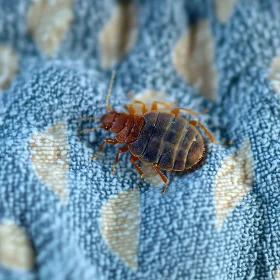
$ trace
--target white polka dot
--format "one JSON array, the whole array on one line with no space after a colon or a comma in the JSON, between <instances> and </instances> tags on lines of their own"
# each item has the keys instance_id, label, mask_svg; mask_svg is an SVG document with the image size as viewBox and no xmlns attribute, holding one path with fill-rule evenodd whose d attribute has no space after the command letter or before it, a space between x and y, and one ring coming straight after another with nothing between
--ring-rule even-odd
<instances>
[{"instance_id":1,"label":"white polka dot","mask_svg":"<svg viewBox=\"0 0 280 280\"><path fill-rule=\"evenodd\" d=\"M174 99L172 99L164 92L157 91L152 89L147 89L142 92L138 93L133 96L133 101L136 100L141 101L145 103L148 110L149 112L151 109L152 103L155 101L161 101L166 102L172 105L174 105ZM158 108L161 112L162 111L170 112L170 109L165 107L166 106L162 105L158 104ZM133 104L137 112L137 113L141 114L142 113L140 104Z\"/></svg>"},{"instance_id":2,"label":"white polka dot","mask_svg":"<svg viewBox=\"0 0 280 280\"><path fill-rule=\"evenodd\" d=\"M280 268L274 271L274 275L275 279L279 279L280 280Z\"/></svg>"},{"instance_id":3,"label":"white polka dot","mask_svg":"<svg viewBox=\"0 0 280 280\"><path fill-rule=\"evenodd\" d=\"M139 193L138 189L134 188L120 193L115 197L109 199L103 206L101 210L101 232L103 237L111 251L118 255L127 265L133 269L137 269L138 265L137 257L138 247L138 242L140 218Z\"/></svg>"},{"instance_id":4,"label":"white polka dot","mask_svg":"<svg viewBox=\"0 0 280 280\"><path fill-rule=\"evenodd\" d=\"M34 133L31 138L30 142L31 154L31 158L34 170L40 179L50 187L51 187L56 194L60 197L62 203L66 203L67 197L67 176L69 165L69 149L67 141L66 126L65 122L59 122L53 126L42 132Z\"/></svg>"},{"instance_id":5,"label":"white polka dot","mask_svg":"<svg viewBox=\"0 0 280 280\"><path fill-rule=\"evenodd\" d=\"M133 46L136 40L138 32L137 25L137 13L135 5L132 3L119 3L115 8L109 21L104 27L101 31L99 35L99 43L101 55L101 64L104 69L110 68L117 64L120 60Z\"/></svg>"},{"instance_id":6,"label":"white polka dot","mask_svg":"<svg viewBox=\"0 0 280 280\"><path fill-rule=\"evenodd\" d=\"M269 71L269 78L274 89L279 95L280 93L280 55L275 57L274 57L271 63Z\"/></svg>"},{"instance_id":7,"label":"white polka dot","mask_svg":"<svg viewBox=\"0 0 280 280\"><path fill-rule=\"evenodd\" d=\"M29 270L33 268L35 260L34 253L33 249L25 231L20 227L11 221L6 220L1 222L0 225L0 263L4 266L14 269Z\"/></svg>"},{"instance_id":8,"label":"white polka dot","mask_svg":"<svg viewBox=\"0 0 280 280\"><path fill-rule=\"evenodd\" d=\"M154 169L150 163L141 162L140 164L141 168L142 169L144 173L143 177L145 181L154 186L164 185L163 181L156 171Z\"/></svg>"},{"instance_id":9,"label":"white polka dot","mask_svg":"<svg viewBox=\"0 0 280 280\"><path fill-rule=\"evenodd\" d=\"M215 4L217 18L222 22L226 22L231 14L233 8L236 2L236 0L215 0Z\"/></svg>"},{"instance_id":10,"label":"white polka dot","mask_svg":"<svg viewBox=\"0 0 280 280\"><path fill-rule=\"evenodd\" d=\"M240 202L252 188L253 182L253 159L250 146L250 143L248 139L245 139L245 141L237 152L230 155L225 158L222 163L221 167L218 171L215 178L214 185L214 198L216 214L216 228L221 229L222 225L226 218Z\"/></svg>"},{"instance_id":11,"label":"white polka dot","mask_svg":"<svg viewBox=\"0 0 280 280\"><path fill-rule=\"evenodd\" d=\"M40 49L48 55L53 56L57 51L68 29L73 18L72 4L72 0L57 0L53 1L43 0L34 0L28 12L28 16L27 21L29 30Z\"/></svg>"},{"instance_id":12,"label":"white polka dot","mask_svg":"<svg viewBox=\"0 0 280 280\"><path fill-rule=\"evenodd\" d=\"M0 89L3 89L7 87L12 79L16 73L18 69L18 58L15 52L11 46L5 45L0 45Z\"/></svg>"},{"instance_id":13,"label":"white polka dot","mask_svg":"<svg viewBox=\"0 0 280 280\"><path fill-rule=\"evenodd\" d=\"M217 80L217 73L214 62L214 44L209 24L207 20L201 20L184 33L176 44L172 52L172 61L175 68L181 76L197 90L203 94L208 100L216 100Z\"/></svg>"}]
</instances>

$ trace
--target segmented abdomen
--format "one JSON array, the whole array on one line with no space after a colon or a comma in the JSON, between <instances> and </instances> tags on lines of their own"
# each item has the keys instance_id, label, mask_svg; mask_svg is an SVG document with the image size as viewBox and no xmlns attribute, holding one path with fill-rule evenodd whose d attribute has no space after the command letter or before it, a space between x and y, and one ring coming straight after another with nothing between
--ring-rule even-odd
<instances>
[{"instance_id":1,"label":"segmented abdomen","mask_svg":"<svg viewBox=\"0 0 280 280\"><path fill-rule=\"evenodd\" d=\"M204 142L202 136L198 130L182 117L176 117L170 113L156 112L150 112L143 115L145 123L138 138L135 142L129 144L129 148L131 152L145 162L153 163L157 163L160 169L172 171L182 171L190 168L194 166L203 158L204 152Z\"/></svg>"}]
</instances>

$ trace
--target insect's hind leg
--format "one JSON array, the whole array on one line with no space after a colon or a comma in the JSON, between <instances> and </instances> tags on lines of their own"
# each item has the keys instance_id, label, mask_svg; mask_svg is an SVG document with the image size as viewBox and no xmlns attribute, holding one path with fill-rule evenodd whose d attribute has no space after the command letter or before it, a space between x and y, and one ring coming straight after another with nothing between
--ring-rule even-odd
<instances>
[{"instance_id":1,"label":"insect's hind leg","mask_svg":"<svg viewBox=\"0 0 280 280\"><path fill-rule=\"evenodd\" d=\"M152 165L155 170L159 175L165 184L164 189L163 187L162 193L165 193L168 185L169 180L167 178L160 170L157 165L158 164L154 164Z\"/></svg>"},{"instance_id":2,"label":"insect's hind leg","mask_svg":"<svg viewBox=\"0 0 280 280\"><path fill-rule=\"evenodd\" d=\"M119 142L115 139L108 138L104 140L101 145L99 150L100 150L96 155L92 156L92 159L95 159L96 158L102 153L105 143L113 144L117 144Z\"/></svg>"},{"instance_id":3,"label":"insect's hind leg","mask_svg":"<svg viewBox=\"0 0 280 280\"><path fill-rule=\"evenodd\" d=\"M194 120L190 120L189 123L194 126L199 125L204 131L207 135L211 141L212 142L214 143L215 142L215 138L214 137L206 128L203 124L198 121Z\"/></svg>"},{"instance_id":4,"label":"insect's hind leg","mask_svg":"<svg viewBox=\"0 0 280 280\"><path fill-rule=\"evenodd\" d=\"M111 173L114 173L115 166L117 165L119 157L120 154L128 151L128 146L129 145L125 146L119 149L117 153L115 158L115 162L111 170Z\"/></svg>"},{"instance_id":5,"label":"insect's hind leg","mask_svg":"<svg viewBox=\"0 0 280 280\"><path fill-rule=\"evenodd\" d=\"M140 179L136 186L136 188L138 187L143 177L144 173L140 167L140 166L135 163L136 160L138 160L138 157L132 155L130 159L131 162L137 171L140 175Z\"/></svg>"}]
</instances>

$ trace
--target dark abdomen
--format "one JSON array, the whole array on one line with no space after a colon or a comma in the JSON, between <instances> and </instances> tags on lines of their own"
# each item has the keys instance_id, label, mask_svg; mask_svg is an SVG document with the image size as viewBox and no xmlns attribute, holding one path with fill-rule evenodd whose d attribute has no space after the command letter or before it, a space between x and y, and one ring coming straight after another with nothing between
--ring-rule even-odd
<instances>
[{"instance_id":1,"label":"dark abdomen","mask_svg":"<svg viewBox=\"0 0 280 280\"><path fill-rule=\"evenodd\" d=\"M193 167L203 158L204 152L204 142L201 134L195 127L191 125L182 117L176 117L170 113L156 112L150 112L143 115L145 123L137 140L129 144L129 148L131 152L145 162L153 163L157 163L160 169L172 171L182 171Z\"/></svg>"}]
</instances>

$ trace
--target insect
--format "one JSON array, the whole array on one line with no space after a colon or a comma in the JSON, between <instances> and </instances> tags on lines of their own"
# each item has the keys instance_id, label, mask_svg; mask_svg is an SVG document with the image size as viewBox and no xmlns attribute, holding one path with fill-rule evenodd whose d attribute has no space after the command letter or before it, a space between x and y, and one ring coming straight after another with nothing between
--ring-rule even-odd
<instances>
[{"instance_id":1,"label":"insect","mask_svg":"<svg viewBox=\"0 0 280 280\"><path fill-rule=\"evenodd\" d=\"M106 143L112 144L123 143L126 145L119 149L116 155L114 164L111 171L113 173L119 159L120 154L129 151L131 154L130 161L140 175L140 179L139 184L144 175L142 170L136 162L138 160L151 164L155 171L158 173L165 185L162 192L165 193L169 182L167 178L161 171L175 171L179 172L187 170L194 170L200 167L202 161L205 157L205 142L203 136L196 127L198 125L208 136L212 142L215 142L214 136L206 129L204 125L195 120L187 120L179 115L180 110L185 111L193 115L198 115L194 111L184 108L179 107L175 108L169 103L158 101L153 101L150 112L148 112L146 105L140 101L133 102L141 105L142 114L137 114L135 108L132 104L127 105L129 112L118 112L112 109L109 103L109 99L113 83L114 76L113 72L106 99L106 106L109 111L100 118L84 118L81 120L98 119L103 123L97 127L81 131L84 133L90 132L98 128L108 130L116 134L115 138L108 138L103 141L97 154L91 158L95 159L101 154ZM171 109L170 113L163 112L158 110L158 104L159 104Z\"/></svg>"}]
</instances>

